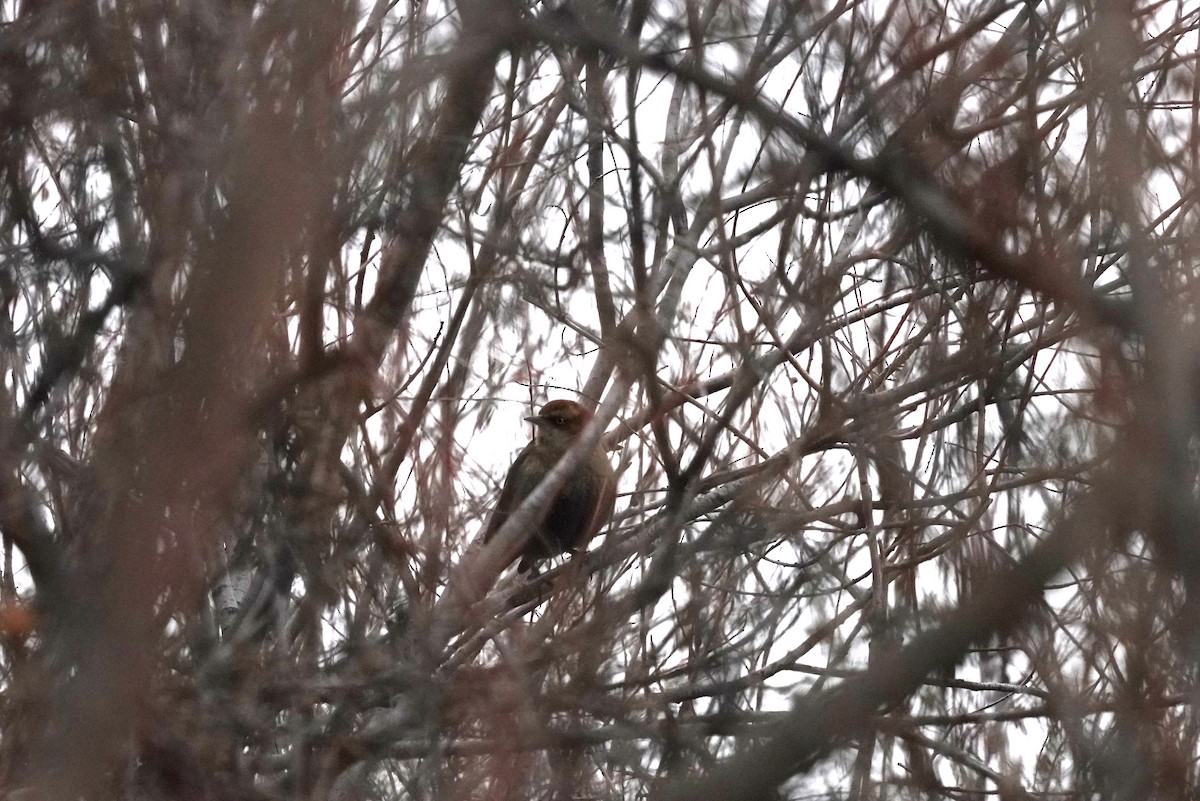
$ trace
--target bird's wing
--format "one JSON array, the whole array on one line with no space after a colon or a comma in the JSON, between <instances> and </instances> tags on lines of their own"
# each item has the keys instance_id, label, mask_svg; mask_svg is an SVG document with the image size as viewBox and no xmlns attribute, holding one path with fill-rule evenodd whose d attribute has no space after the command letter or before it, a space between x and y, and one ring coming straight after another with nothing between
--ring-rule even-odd
<instances>
[{"instance_id":1,"label":"bird's wing","mask_svg":"<svg viewBox=\"0 0 1200 801\"><path fill-rule=\"evenodd\" d=\"M531 442L515 459L507 474L501 494L484 535L484 543L488 542L533 488L527 485L528 473L524 467L534 456Z\"/></svg>"},{"instance_id":2,"label":"bird's wing","mask_svg":"<svg viewBox=\"0 0 1200 801\"><path fill-rule=\"evenodd\" d=\"M585 539L575 547L580 548L586 547L588 543L610 519L615 508L616 492L615 476L610 472L605 473L603 482L596 497L597 501L593 507L592 516L585 531Z\"/></svg>"}]
</instances>

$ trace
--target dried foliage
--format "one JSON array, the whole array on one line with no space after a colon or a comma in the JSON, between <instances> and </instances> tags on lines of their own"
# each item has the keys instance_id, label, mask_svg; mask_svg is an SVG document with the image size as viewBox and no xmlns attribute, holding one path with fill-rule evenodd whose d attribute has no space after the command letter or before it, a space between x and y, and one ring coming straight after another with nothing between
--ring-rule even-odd
<instances>
[{"instance_id":1,"label":"dried foliage","mask_svg":"<svg viewBox=\"0 0 1200 801\"><path fill-rule=\"evenodd\" d=\"M0 788L15 798L343 799L1196 798L1200 755L1200 341L1193 283L1200 162L1200 11L1192 2L666 0L353 4L344 0L6 0L0 32L0 731ZM616 516L589 549L526 578L505 566L552 492L599 441L620 473ZM530 434L521 417L553 397L579 398L596 412L575 448L484 546L481 538L508 465Z\"/></svg>"}]
</instances>

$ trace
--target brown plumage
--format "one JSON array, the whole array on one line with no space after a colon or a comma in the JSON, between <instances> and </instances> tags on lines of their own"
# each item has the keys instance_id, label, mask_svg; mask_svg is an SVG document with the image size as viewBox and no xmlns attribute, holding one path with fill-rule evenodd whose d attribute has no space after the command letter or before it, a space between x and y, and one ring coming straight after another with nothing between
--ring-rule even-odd
<instances>
[{"instance_id":1,"label":"brown plumage","mask_svg":"<svg viewBox=\"0 0 1200 801\"><path fill-rule=\"evenodd\" d=\"M520 553L519 572L529 571L537 562L565 552L581 550L610 518L615 504L615 474L604 451L598 445L566 481L551 502L541 522L530 535ZM519 454L508 472L500 499L486 530L484 541L489 541L509 517L574 443L592 415L575 401L555 400L544 405L537 415L524 418L535 425L535 438Z\"/></svg>"}]
</instances>

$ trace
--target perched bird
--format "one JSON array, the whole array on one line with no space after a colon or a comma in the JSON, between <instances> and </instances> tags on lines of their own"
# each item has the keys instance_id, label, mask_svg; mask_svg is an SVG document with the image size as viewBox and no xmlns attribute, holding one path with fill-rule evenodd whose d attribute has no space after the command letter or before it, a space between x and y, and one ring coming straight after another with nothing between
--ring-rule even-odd
<instances>
[{"instance_id":1,"label":"perched bird","mask_svg":"<svg viewBox=\"0 0 1200 801\"><path fill-rule=\"evenodd\" d=\"M565 552L581 550L609 519L615 505L615 474L605 452L597 445L561 487L520 552L519 572L527 572L537 562ZM509 517L571 447L591 417L590 412L574 401L560 399L546 403L537 415L524 418L535 426L535 438L519 454L508 472L500 498L484 536L485 543L491 539Z\"/></svg>"}]
</instances>

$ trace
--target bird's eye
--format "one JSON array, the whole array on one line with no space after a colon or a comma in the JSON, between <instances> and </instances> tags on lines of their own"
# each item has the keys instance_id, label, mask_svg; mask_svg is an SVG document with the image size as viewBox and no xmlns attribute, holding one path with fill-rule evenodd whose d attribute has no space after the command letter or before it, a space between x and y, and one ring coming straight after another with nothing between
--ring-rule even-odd
<instances>
[{"instance_id":1,"label":"bird's eye","mask_svg":"<svg viewBox=\"0 0 1200 801\"><path fill-rule=\"evenodd\" d=\"M565 421L562 416L556 416L552 421L557 425L563 425Z\"/></svg>"}]
</instances>

